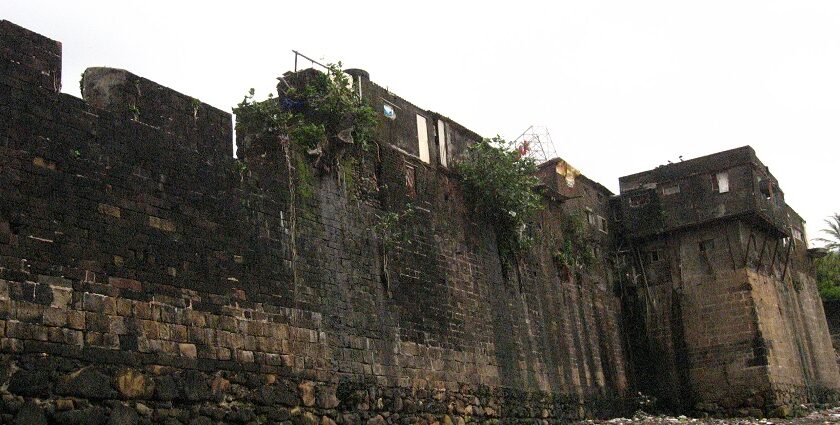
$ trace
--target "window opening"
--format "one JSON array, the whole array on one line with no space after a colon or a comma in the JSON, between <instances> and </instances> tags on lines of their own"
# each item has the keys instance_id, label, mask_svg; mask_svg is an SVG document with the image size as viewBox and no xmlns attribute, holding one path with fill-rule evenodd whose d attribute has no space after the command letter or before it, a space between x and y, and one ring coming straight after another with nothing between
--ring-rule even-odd
<instances>
[{"instance_id":1,"label":"window opening","mask_svg":"<svg viewBox=\"0 0 840 425\"><path fill-rule=\"evenodd\" d=\"M730 189L729 185L728 172L720 172L715 175L713 179L713 189L718 193L727 193Z\"/></svg>"},{"instance_id":2,"label":"window opening","mask_svg":"<svg viewBox=\"0 0 840 425\"><path fill-rule=\"evenodd\" d=\"M448 165L447 150L447 143L445 129L445 121L438 119L437 124L437 135L439 147L439 160L441 165L445 167L449 166Z\"/></svg>"},{"instance_id":3,"label":"window opening","mask_svg":"<svg viewBox=\"0 0 840 425\"><path fill-rule=\"evenodd\" d=\"M423 162L428 163L430 162L429 146L428 133L427 122L426 118L418 114L417 113L416 119L417 123L418 145L419 157Z\"/></svg>"},{"instance_id":4,"label":"window opening","mask_svg":"<svg viewBox=\"0 0 840 425\"><path fill-rule=\"evenodd\" d=\"M416 197L416 171L415 167L410 165L406 163L404 164L405 180L407 192L408 195L413 198Z\"/></svg>"},{"instance_id":5,"label":"window opening","mask_svg":"<svg viewBox=\"0 0 840 425\"><path fill-rule=\"evenodd\" d=\"M647 204L650 200L649 193L643 193L641 194L630 196L629 203L631 207L639 207Z\"/></svg>"},{"instance_id":6,"label":"window opening","mask_svg":"<svg viewBox=\"0 0 840 425\"><path fill-rule=\"evenodd\" d=\"M394 109L391 105L385 104L383 104L383 115L387 118L393 120L397 119L396 118L396 113Z\"/></svg>"},{"instance_id":7,"label":"window opening","mask_svg":"<svg viewBox=\"0 0 840 425\"><path fill-rule=\"evenodd\" d=\"M664 185L662 191L663 195L667 196L676 194L680 193L680 187L677 183L673 185L665 186Z\"/></svg>"},{"instance_id":8,"label":"window opening","mask_svg":"<svg viewBox=\"0 0 840 425\"><path fill-rule=\"evenodd\" d=\"M773 197L773 182L768 179L763 179L759 181L759 190L766 199L769 200Z\"/></svg>"}]
</instances>

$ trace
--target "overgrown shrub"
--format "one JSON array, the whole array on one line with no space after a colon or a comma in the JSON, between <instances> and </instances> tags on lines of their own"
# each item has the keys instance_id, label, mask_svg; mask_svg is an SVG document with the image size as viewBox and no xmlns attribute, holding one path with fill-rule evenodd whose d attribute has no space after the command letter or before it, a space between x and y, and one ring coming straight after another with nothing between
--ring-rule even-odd
<instances>
[{"instance_id":1,"label":"overgrown shrub","mask_svg":"<svg viewBox=\"0 0 840 425\"><path fill-rule=\"evenodd\" d=\"M463 178L465 189L465 197L476 213L485 221L493 226L495 230L500 253L506 258L520 253L530 245L531 241L524 231L527 221L542 208L541 196L534 190L539 181L534 175L537 170L535 161L531 158L521 156L511 145L498 137L473 144L468 149L464 159L457 164L456 169Z\"/></svg>"},{"instance_id":2,"label":"overgrown shrub","mask_svg":"<svg viewBox=\"0 0 840 425\"><path fill-rule=\"evenodd\" d=\"M270 142L275 140L282 141L282 136L288 135L296 146L314 155L322 154L329 149L328 142L342 136L345 143L351 140L364 148L372 141L377 122L375 111L363 101L351 87L347 75L343 72L340 64L329 64L327 73L312 73L302 87L283 83L277 86L279 97L269 94L268 99L263 101L255 101L253 88L233 110L237 118L236 131ZM330 160L338 160L333 156ZM345 136L352 135L351 139Z\"/></svg>"},{"instance_id":3,"label":"overgrown shrub","mask_svg":"<svg viewBox=\"0 0 840 425\"><path fill-rule=\"evenodd\" d=\"M815 270L817 283L821 297L826 300L840 300L840 253L834 252L830 252L825 257L815 260Z\"/></svg>"}]
</instances>

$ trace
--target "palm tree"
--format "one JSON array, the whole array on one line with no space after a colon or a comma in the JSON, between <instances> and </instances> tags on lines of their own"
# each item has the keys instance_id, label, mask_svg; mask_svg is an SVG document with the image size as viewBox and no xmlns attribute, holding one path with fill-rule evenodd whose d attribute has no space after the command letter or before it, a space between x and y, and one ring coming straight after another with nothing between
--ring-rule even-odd
<instances>
[{"instance_id":1,"label":"palm tree","mask_svg":"<svg viewBox=\"0 0 840 425\"><path fill-rule=\"evenodd\" d=\"M830 236L827 238L816 238L817 241L825 244L825 248L831 251L840 251L840 213L835 213L833 216L824 220L828 227L821 230Z\"/></svg>"}]
</instances>

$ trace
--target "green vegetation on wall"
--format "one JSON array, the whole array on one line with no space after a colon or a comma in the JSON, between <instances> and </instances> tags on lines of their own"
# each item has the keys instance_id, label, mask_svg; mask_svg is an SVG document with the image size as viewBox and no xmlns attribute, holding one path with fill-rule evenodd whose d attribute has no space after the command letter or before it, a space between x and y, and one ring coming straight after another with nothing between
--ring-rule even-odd
<instances>
[{"instance_id":1,"label":"green vegetation on wall","mask_svg":"<svg viewBox=\"0 0 840 425\"><path fill-rule=\"evenodd\" d=\"M541 197L534 189L539 181L534 175L538 169L533 158L522 157L511 145L500 138L486 139L469 147L463 160L457 164L456 169L463 178L467 200L481 218L495 228L500 253L505 258L515 256L527 249L531 241L524 231L527 221L542 208Z\"/></svg>"},{"instance_id":2,"label":"green vegetation on wall","mask_svg":"<svg viewBox=\"0 0 840 425\"><path fill-rule=\"evenodd\" d=\"M562 218L562 239L557 241L557 245L553 253L553 257L558 267L566 267L578 277L592 266L595 260L593 253L589 244L585 238L585 227L583 219L578 215L564 215Z\"/></svg>"},{"instance_id":3,"label":"green vegetation on wall","mask_svg":"<svg viewBox=\"0 0 840 425\"><path fill-rule=\"evenodd\" d=\"M366 149L374 134L377 121L373 109L366 105L354 90L347 75L343 72L340 64L329 64L326 73L306 70L286 75L278 85L278 98L270 94L267 100L255 101L253 88L233 110L236 117L236 131L244 136L247 145L263 147L250 155L272 151L283 152L288 178L289 207L288 214L291 243L291 269L296 295L299 282L297 268L297 240L298 202L305 206L305 202L300 201L312 198L315 184L313 170L326 173L335 171L338 178L347 181L348 171L341 168L351 167L354 161L342 158L348 147ZM240 173L247 172L247 168L240 168Z\"/></svg>"},{"instance_id":4,"label":"green vegetation on wall","mask_svg":"<svg viewBox=\"0 0 840 425\"><path fill-rule=\"evenodd\" d=\"M366 105L353 89L347 75L343 72L340 64L329 65L327 73L314 72L293 74L278 85L278 99L271 94L266 101L255 101L253 88L233 110L237 118L236 131L264 140L276 140L282 143L287 135L299 151L314 158L313 162L323 170L330 171L340 159L339 151L342 146L356 144L366 149L373 137L376 125L376 114L370 106Z\"/></svg>"}]
</instances>

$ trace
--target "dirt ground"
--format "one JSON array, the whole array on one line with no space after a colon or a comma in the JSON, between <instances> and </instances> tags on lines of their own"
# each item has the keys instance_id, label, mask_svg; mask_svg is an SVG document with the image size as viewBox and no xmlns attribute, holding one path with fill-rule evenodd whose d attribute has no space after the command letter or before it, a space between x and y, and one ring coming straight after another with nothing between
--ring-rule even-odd
<instances>
[{"instance_id":1,"label":"dirt ground","mask_svg":"<svg viewBox=\"0 0 840 425\"><path fill-rule=\"evenodd\" d=\"M676 417L664 416L653 416L642 413L637 414L631 418L618 418L607 420L591 420L579 422L579 424L615 425L628 424L666 424L670 425L689 424L698 424L743 425L753 424L758 425L807 425L840 424L840 406L830 409L813 411L797 418L785 419L770 418L766 419L744 418L715 419L711 418L690 418L683 416Z\"/></svg>"}]
</instances>

